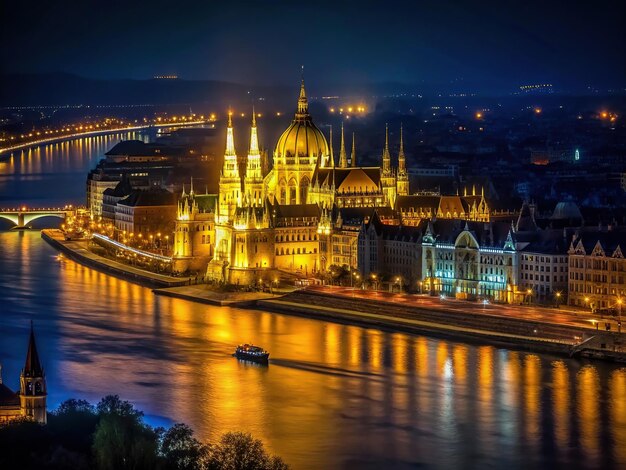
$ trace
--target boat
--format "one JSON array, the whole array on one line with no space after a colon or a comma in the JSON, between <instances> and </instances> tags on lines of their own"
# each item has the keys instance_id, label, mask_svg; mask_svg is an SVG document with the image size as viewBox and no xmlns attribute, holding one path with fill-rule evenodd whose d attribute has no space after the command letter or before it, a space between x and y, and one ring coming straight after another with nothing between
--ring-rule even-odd
<instances>
[{"instance_id":1,"label":"boat","mask_svg":"<svg viewBox=\"0 0 626 470\"><path fill-rule=\"evenodd\" d=\"M258 346L255 346L251 344L242 344L236 347L235 354L233 355L239 359L265 364L267 364L269 360L269 352Z\"/></svg>"}]
</instances>

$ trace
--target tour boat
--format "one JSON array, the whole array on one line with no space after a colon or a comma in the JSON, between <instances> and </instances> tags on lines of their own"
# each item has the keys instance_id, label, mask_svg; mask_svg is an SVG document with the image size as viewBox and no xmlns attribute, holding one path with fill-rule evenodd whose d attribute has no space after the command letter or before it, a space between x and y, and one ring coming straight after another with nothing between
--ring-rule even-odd
<instances>
[{"instance_id":1,"label":"tour boat","mask_svg":"<svg viewBox=\"0 0 626 470\"><path fill-rule=\"evenodd\" d=\"M269 353L262 348L251 344L242 344L237 347L235 351L234 356L239 359L251 361L259 363L267 364L269 359Z\"/></svg>"}]
</instances>

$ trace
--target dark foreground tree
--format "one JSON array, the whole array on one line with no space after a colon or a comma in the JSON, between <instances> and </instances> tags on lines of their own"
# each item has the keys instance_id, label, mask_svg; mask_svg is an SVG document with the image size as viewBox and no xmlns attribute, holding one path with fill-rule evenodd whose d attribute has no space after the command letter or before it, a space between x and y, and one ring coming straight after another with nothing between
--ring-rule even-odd
<instances>
[{"instance_id":1,"label":"dark foreground tree","mask_svg":"<svg viewBox=\"0 0 626 470\"><path fill-rule=\"evenodd\" d=\"M209 462L209 469L232 470L285 470L289 467L278 457L269 455L265 450L261 441L253 438L251 434L239 432L230 432L223 435L218 444L211 447Z\"/></svg>"},{"instance_id":2,"label":"dark foreground tree","mask_svg":"<svg viewBox=\"0 0 626 470\"><path fill-rule=\"evenodd\" d=\"M208 468L209 447L196 439L193 435L193 430L188 426L184 424L175 424L163 434L161 442L161 453L165 462L165 467L169 470L198 470Z\"/></svg>"},{"instance_id":3,"label":"dark foreground tree","mask_svg":"<svg viewBox=\"0 0 626 470\"><path fill-rule=\"evenodd\" d=\"M93 438L93 450L97 468L104 470L147 469L153 469L157 467L158 432L143 423L143 413L135 409L129 402L120 400L119 396L107 396L96 406L100 419Z\"/></svg>"}]
</instances>

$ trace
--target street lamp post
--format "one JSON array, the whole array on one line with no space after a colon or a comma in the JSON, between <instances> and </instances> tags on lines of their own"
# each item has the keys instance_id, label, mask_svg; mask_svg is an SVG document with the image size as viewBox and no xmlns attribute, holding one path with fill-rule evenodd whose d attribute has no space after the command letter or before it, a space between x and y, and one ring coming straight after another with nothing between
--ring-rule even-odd
<instances>
[{"instance_id":1,"label":"street lamp post","mask_svg":"<svg viewBox=\"0 0 626 470\"><path fill-rule=\"evenodd\" d=\"M557 291L555 294L556 300L556 308L558 309L559 307L561 295L561 292Z\"/></svg>"},{"instance_id":2,"label":"street lamp post","mask_svg":"<svg viewBox=\"0 0 626 470\"><path fill-rule=\"evenodd\" d=\"M618 333L621 333L621 324L622 326L621 319L621 309L623 301L622 298L618 298L617 300L618 310Z\"/></svg>"}]
</instances>

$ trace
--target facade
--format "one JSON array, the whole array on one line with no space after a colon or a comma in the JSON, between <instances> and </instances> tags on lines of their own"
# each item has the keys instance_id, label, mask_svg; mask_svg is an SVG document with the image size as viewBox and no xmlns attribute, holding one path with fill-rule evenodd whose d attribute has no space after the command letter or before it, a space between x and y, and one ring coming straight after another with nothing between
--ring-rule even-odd
<instances>
[{"instance_id":1,"label":"facade","mask_svg":"<svg viewBox=\"0 0 626 470\"><path fill-rule=\"evenodd\" d=\"M218 196L211 194L196 194L193 188L193 180L192 180L189 193L185 193L185 187L178 203L174 237L173 250L172 254L174 271L179 272L191 271L204 272L209 262L214 257L215 217L215 212Z\"/></svg>"},{"instance_id":2,"label":"facade","mask_svg":"<svg viewBox=\"0 0 626 470\"><path fill-rule=\"evenodd\" d=\"M133 189L128 178L124 177L114 188L109 188L105 189L102 195L102 213L101 211L102 222L107 223L115 224L115 209L118 202L131 194Z\"/></svg>"},{"instance_id":3,"label":"facade","mask_svg":"<svg viewBox=\"0 0 626 470\"><path fill-rule=\"evenodd\" d=\"M469 196L465 191L464 196L432 195L400 195L397 200L395 208L401 223L405 225L419 225L422 220L435 218L444 219L459 219L463 220L489 222L490 218L490 208L484 196L484 190L481 190L481 195L476 195L476 187Z\"/></svg>"},{"instance_id":4,"label":"facade","mask_svg":"<svg viewBox=\"0 0 626 470\"><path fill-rule=\"evenodd\" d=\"M349 167L342 127L338 166L333 154L331 129L331 145L314 123L309 112L305 87L302 81L295 118L278 140L273 155L274 167L264 176L262 155L259 150L257 126L254 111L248 153L244 167L240 168L235 150L232 118L229 114L225 151L214 213L194 211L194 201L184 194L179 203L175 232L175 267L177 271L190 269L192 257L210 257L205 277L223 282L249 284L265 278L275 279L281 272L309 276L327 269L334 261L356 267L356 241L360 225L346 224L339 214L342 208L382 208L391 210L398 194L408 194L409 189L402 141L398 169L392 168L387 135L382 157L383 167L357 167L354 135ZM198 238L187 236L194 223L206 228L205 239L210 235L211 249L197 251ZM212 216L215 223L207 223Z\"/></svg>"},{"instance_id":5,"label":"facade","mask_svg":"<svg viewBox=\"0 0 626 470\"><path fill-rule=\"evenodd\" d=\"M363 225L358 235L358 268L363 279L374 278L380 281L388 280L394 282L411 285L418 282L421 278L421 244L422 232L421 227L383 224L376 212L369 222Z\"/></svg>"},{"instance_id":6,"label":"facade","mask_svg":"<svg viewBox=\"0 0 626 470\"><path fill-rule=\"evenodd\" d=\"M31 419L39 423L45 424L47 421L47 412L46 405L47 393L45 373L40 361L36 346L34 331L31 323L31 328L28 348L24 367L21 372L20 377L20 388L19 392L14 392L2 383L1 370L0 371L0 424L5 422L24 417Z\"/></svg>"},{"instance_id":7,"label":"facade","mask_svg":"<svg viewBox=\"0 0 626 470\"><path fill-rule=\"evenodd\" d=\"M171 233L175 222L177 207L173 194L163 189L144 190L135 190L127 197L118 201L115 207L115 229L121 232L133 233L137 236L148 237L159 232Z\"/></svg>"},{"instance_id":8,"label":"facade","mask_svg":"<svg viewBox=\"0 0 626 470\"><path fill-rule=\"evenodd\" d=\"M514 228L507 222L472 222L456 220L424 221L424 232L421 242L422 249L421 264L422 284L424 292L466 299L487 299L499 302L512 303L519 296L518 279L518 254L514 241Z\"/></svg>"},{"instance_id":9,"label":"facade","mask_svg":"<svg viewBox=\"0 0 626 470\"><path fill-rule=\"evenodd\" d=\"M568 251L569 259L569 304L575 306L596 310L601 309L610 309L621 310L623 300L626 296L626 259L623 254L626 246L626 233L622 230L600 231L596 230L585 231L581 230L573 237Z\"/></svg>"}]
</instances>

